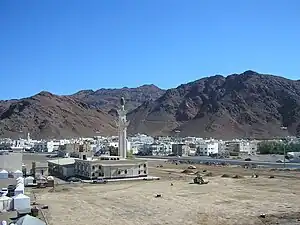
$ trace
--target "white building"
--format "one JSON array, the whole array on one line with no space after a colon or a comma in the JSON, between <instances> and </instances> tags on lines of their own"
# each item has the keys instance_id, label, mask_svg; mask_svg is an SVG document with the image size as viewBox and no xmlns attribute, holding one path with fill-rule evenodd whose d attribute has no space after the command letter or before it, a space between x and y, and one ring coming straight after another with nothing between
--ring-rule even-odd
<instances>
[{"instance_id":1,"label":"white building","mask_svg":"<svg viewBox=\"0 0 300 225\"><path fill-rule=\"evenodd\" d=\"M198 150L198 154L204 156L208 156L214 154L219 154L219 143L216 141L206 141L199 143Z\"/></svg>"},{"instance_id":2,"label":"white building","mask_svg":"<svg viewBox=\"0 0 300 225\"><path fill-rule=\"evenodd\" d=\"M62 145L60 141L43 141L35 143L34 148L37 150L35 151L44 152L52 152L58 150L59 146ZM64 143L63 141L62 143Z\"/></svg>"},{"instance_id":3,"label":"white building","mask_svg":"<svg viewBox=\"0 0 300 225\"><path fill-rule=\"evenodd\" d=\"M166 156L167 155L172 154L172 144L158 143L154 143L150 145L150 150L152 153L152 155L162 156Z\"/></svg>"},{"instance_id":4,"label":"white building","mask_svg":"<svg viewBox=\"0 0 300 225\"><path fill-rule=\"evenodd\" d=\"M119 143L117 142L110 142L109 145L110 146L117 148L119 148ZM130 150L131 148L131 144L128 140L126 143L127 143L127 149Z\"/></svg>"},{"instance_id":5,"label":"white building","mask_svg":"<svg viewBox=\"0 0 300 225\"><path fill-rule=\"evenodd\" d=\"M253 155L251 154L256 154L257 150L257 143L255 142L245 142L243 141L239 143L239 149L240 153L250 154Z\"/></svg>"},{"instance_id":6,"label":"white building","mask_svg":"<svg viewBox=\"0 0 300 225\"><path fill-rule=\"evenodd\" d=\"M129 140L133 143L149 144L152 144L154 142L154 138L150 136L148 136L144 134L137 134L136 136L132 137L129 138Z\"/></svg>"},{"instance_id":7,"label":"white building","mask_svg":"<svg viewBox=\"0 0 300 225\"><path fill-rule=\"evenodd\" d=\"M148 166L147 161L137 160L119 160L122 159L118 156L102 156L97 159L89 159L85 160L79 159L75 159L74 171L76 176L78 176L90 179L95 179L99 177L106 178L104 179L122 178L145 177L147 177L148 173Z\"/></svg>"}]
</instances>

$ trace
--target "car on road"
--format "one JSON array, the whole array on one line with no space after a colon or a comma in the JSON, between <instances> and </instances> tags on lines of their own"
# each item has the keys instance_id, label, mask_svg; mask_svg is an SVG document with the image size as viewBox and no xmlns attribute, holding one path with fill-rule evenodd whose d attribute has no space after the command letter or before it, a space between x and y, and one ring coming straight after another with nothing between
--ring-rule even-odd
<instances>
[{"instance_id":1,"label":"car on road","mask_svg":"<svg viewBox=\"0 0 300 225\"><path fill-rule=\"evenodd\" d=\"M81 179L76 177L71 177L66 180L69 182L81 182Z\"/></svg>"},{"instance_id":2,"label":"car on road","mask_svg":"<svg viewBox=\"0 0 300 225\"><path fill-rule=\"evenodd\" d=\"M97 178L95 181L94 179L92 183L95 184L102 184L100 183L105 184L108 182L102 178Z\"/></svg>"},{"instance_id":3,"label":"car on road","mask_svg":"<svg viewBox=\"0 0 300 225\"><path fill-rule=\"evenodd\" d=\"M283 161L281 160L277 160L276 163L283 163Z\"/></svg>"},{"instance_id":4,"label":"car on road","mask_svg":"<svg viewBox=\"0 0 300 225\"><path fill-rule=\"evenodd\" d=\"M0 190L1 196L6 196L8 193L8 188L2 188L1 192Z\"/></svg>"},{"instance_id":5,"label":"car on road","mask_svg":"<svg viewBox=\"0 0 300 225\"><path fill-rule=\"evenodd\" d=\"M246 158L245 161L252 161L252 159L250 158Z\"/></svg>"}]
</instances>

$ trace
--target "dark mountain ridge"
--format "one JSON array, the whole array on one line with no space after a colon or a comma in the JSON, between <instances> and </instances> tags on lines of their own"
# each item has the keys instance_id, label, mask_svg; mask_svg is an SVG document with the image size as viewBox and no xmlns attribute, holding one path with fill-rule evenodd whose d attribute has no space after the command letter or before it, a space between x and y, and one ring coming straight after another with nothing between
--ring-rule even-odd
<instances>
[{"instance_id":1,"label":"dark mountain ridge","mask_svg":"<svg viewBox=\"0 0 300 225\"><path fill-rule=\"evenodd\" d=\"M89 90L80 91L70 96L76 98L86 103L93 108L100 108L108 112L118 107L120 98L124 97L126 101L127 110L130 111L134 109L143 103L143 102L148 101L155 100L162 95L165 91L152 84L148 85L143 85L139 87L135 88L130 88L126 87L119 89L107 89L103 88L95 91Z\"/></svg>"},{"instance_id":2,"label":"dark mountain ridge","mask_svg":"<svg viewBox=\"0 0 300 225\"><path fill-rule=\"evenodd\" d=\"M96 91L88 90L84 90L68 96L58 96L46 91L43 91L31 97L15 100L0 101L0 137L25 137L26 132L30 132L34 138L49 138L72 137L84 136L105 135L117 135L115 120L116 108L119 103L121 96L125 96L129 106L133 107L138 106L144 99L153 99L164 91L153 85L145 85L135 89L133 88L111 89L100 89Z\"/></svg>"},{"instance_id":3,"label":"dark mountain ridge","mask_svg":"<svg viewBox=\"0 0 300 225\"><path fill-rule=\"evenodd\" d=\"M237 137L271 137L288 134L280 128L287 125L289 134L294 135L300 135L300 128L299 124L300 118L300 82L276 76L260 74L253 71L247 71L241 74L235 74L225 77L218 75L197 80L166 91L166 93L156 100L151 102L147 102L131 112L129 116L132 120L129 130L133 132L147 133L155 135L174 134L174 130L180 130L182 135L186 136L191 135L206 137L228 138Z\"/></svg>"},{"instance_id":4,"label":"dark mountain ridge","mask_svg":"<svg viewBox=\"0 0 300 225\"><path fill-rule=\"evenodd\" d=\"M226 77L219 75L204 78L164 91L153 85L146 85L136 88L106 89L92 90L83 90L69 96L58 96L45 91L31 97L17 100L0 101L0 137L9 137L22 136L29 130L35 138L51 138L102 135L116 135L115 117L120 98L125 97L128 116L130 120L129 134L144 133L152 135L174 135L174 130L180 130L180 136L192 136L211 137L224 139L237 138L267 138L290 135L300 135L300 81L295 81L277 76L260 74L253 71L246 71L240 74L233 74ZM288 130L282 130L281 126L286 126Z\"/></svg>"}]
</instances>

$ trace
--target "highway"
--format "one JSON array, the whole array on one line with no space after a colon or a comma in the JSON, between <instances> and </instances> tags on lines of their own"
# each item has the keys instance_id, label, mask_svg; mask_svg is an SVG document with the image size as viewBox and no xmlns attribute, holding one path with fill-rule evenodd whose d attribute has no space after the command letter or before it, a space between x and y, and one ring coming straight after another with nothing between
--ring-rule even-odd
<instances>
[{"instance_id":1,"label":"highway","mask_svg":"<svg viewBox=\"0 0 300 225\"><path fill-rule=\"evenodd\" d=\"M284 168L284 164L282 163L277 163L272 159L268 159L264 158L260 160L254 160L250 161L230 159L217 159L211 158L207 156L189 156L185 157L167 156L136 156L136 158L146 159L146 158L154 160L172 160L189 161L193 163L204 163L208 162L215 163L227 163L232 165L236 165L253 164L265 167L274 168ZM44 157L47 155L51 155L51 153L23 153L23 159L30 158L39 158L44 159L40 161L45 161L51 158ZM285 168L290 168L288 169L295 168L293 169L298 168L300 169L300 163L297 163L289 162L287 160Z\"/></svg>"},{"instance_id":2,"label":"highway","mask_svg":"<svg viewBox=\"0 0 300 225\"><path fill-rule=\"evenodd\" d=\"M253 164L266 167L273 168L284 168L284 164L282 163L278 163L270 161L257 161L259 160L251 161L240 160L228 159L216 159L204 156L196 156L182 157L170 156L172 157L166 156L137 156L137 158L141 158L158 159L172 160L189 161L195 163L204 163L208 162L215 163L227 163L232 165L236 165ZM300 168L300 163L296 163L286 162L285 167L290 169L293 168Z\"/></svg>"}]
</instances>

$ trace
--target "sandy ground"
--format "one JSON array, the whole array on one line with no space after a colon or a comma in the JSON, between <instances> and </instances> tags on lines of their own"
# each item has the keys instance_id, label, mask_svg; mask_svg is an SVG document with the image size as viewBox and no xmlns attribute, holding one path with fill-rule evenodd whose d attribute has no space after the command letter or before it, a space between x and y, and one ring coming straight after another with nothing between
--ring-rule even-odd
<instances>
[{"instance_id":1,"label":"sandy ground","mask_svg":"<svg viewBox=\"0 0 300 225\"><path fill-rule=\"evenodd\" d=\"M212 172L213 176L204 176L204 180L209 180L208 185L200 185L190 184L194 176L182 174L181 171L188 165L177 165L164 164L162 168L155 168L155 162L151 162L150 174L156 176L161 176L161 181L137 181L92 185L82 184L57 186L55 191L50 193L49 189L38 190L36 194L38 203L49 205L49 210L44 212L50 225L58 224L62 225L77 224L105 225L109 224L120 225L132 225L147 224L151 225L170 224L180 224L185 225L190 224L213 225L218 224L222 225L237 224L241 225L264 224L300 224L300 201L299 197L300 191L300 172L294 172L286 171L282 172L263 170L258 170L259 178L250 178L253 171L236 168L199 166L197 170L204 170ZM237 174L245 176L239 179L219 177L225 173L232 175ZM269 179L269 174L275 174L275 179ZM266 218L260 218L260 214L266 214ZM161 194L162 198L156 198L156 194Z\"/></svg>"}]
</instances>

